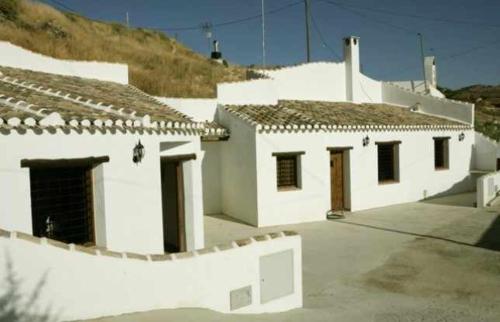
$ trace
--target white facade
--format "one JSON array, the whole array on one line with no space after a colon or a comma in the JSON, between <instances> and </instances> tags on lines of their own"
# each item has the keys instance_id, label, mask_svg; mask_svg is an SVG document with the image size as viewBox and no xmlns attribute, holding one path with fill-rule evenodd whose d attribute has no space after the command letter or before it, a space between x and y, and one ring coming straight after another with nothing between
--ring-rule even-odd
<instances>
[{"instance_id":1,"label":"white facade","mask_svg":"<svg viewBox=\"0 0 500 322\"><path fill-rule=\"evenodd\" d=\"M201 176L201 164L203 157L198 136L180 135L134 134L117 132L113 134L91 133L87 130L77 133L73 132L65 133L61 130L51 133L37 134L28 129L25 134L13 131L9 134L0 133L0 145L3 151L8 151L0 160L0 227L32 234L29 168L21 168L20 160L25 159L68 159L107 156L111 159L94 170L94 205L97 245L119 251L163 253L163 245L160 157L196 153L197 159L183 162L186 223L186 238L188 250L202 248L204 244L203 223L203 210ZM144 145L146 153L145 157L138 165L132 161L132 150L139 140Z\"/></svg>"}]
</instances>

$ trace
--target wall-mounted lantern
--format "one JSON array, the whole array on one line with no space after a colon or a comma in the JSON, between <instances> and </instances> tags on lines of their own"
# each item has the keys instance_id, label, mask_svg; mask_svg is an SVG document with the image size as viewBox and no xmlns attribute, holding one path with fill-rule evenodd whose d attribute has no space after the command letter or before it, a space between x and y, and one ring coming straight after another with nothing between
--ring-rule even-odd
<instances>
[{"instance_id":1,"label":"wall-mounted lantern","mask_svg":"<svg viewBox=\"0 0 500 322\"><path fill-rule=\"evenodd\" d=\"M362 142L363 146L365 146L369 145L370 141L370 138L367 136L363 138Z\"/></svg>"},{"instance_id":2,"label":"wall-mounted lantern","mask_svg":"<svg viewBox=\"0 0 500 322\"><path fill-rule=\"evenodd\" d=\"M465 139L465 135L462 131L462 133L460 133L458 137L459 141L463 141Z\"/></svg>"},{"instance_id":3,"label":"wall-mounted lantern","mask_svg":"<svg viewBox=\"0 0 500 322\"><path fill-rule=\"evenodd\" d=\"M145 155L145 147L142 145L140 139L133 149L133 162L136 163L136 164L141 162Z\"/></svg>"}]
</instances>

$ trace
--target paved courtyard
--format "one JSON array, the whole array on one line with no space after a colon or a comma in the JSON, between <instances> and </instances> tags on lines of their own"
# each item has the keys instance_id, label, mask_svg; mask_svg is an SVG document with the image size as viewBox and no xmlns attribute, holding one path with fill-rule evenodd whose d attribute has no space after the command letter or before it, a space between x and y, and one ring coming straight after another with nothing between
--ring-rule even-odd
<instances>
[{"instance_id":1,"label":"paved courtyard","mask_svg":"<svg viewBox=\"0 0 500 322\"><path fill-rule=\"evenodd\" d=\"M345 219L294 225L258 228L248 226L223 216L208 216L205 220L207 246L268 232L284 230L294 230L300 233L303 239L303 264L304 308L277 314L249 315L226 315L202 309L187 309L163 310L102 319L97 321L144 322L167 321L326 321L500 321L500 205L485 209L472 208L473 197L470 193L423 202L406 204L347 214Z\"/></svg>"}]
</instances>

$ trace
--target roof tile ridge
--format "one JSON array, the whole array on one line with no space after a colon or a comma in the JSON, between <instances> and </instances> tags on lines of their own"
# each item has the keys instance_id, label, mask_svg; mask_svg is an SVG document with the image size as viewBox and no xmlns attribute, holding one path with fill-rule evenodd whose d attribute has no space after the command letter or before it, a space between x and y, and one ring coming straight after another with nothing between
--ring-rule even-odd
<instances>
[{"instance_id":1,"label":"roof tile ridge","mask_svg":"<svg viewBox=\"0 0 500 322\"><path fill-rule=\"evenodd\" d=\"M120 108L120 110L113 109L113 104L105 105L101 102L95 103L90 99L85 99L80 96L74 97L76 98L71 97L71 94L63 92L59 90L54 90L50 88L46 88L34 82L29 82L25 81L21 82L17 79L9 77L3 77L0 81L4 82L20 87L35 91L46 95L55 97L81 105L96 110L101 111L134 121L138 121L143 122L145 127L148 127L151 123L147 121L150 120L149 114L142 117L137 117L134 115L136 111L129 113L122 112Z\"/></svg>"}]
</instances>

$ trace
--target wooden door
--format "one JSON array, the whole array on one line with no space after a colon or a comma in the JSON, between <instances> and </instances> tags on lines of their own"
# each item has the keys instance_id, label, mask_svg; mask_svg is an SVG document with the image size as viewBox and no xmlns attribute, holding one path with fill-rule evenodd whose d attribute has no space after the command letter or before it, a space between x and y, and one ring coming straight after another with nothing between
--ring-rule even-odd
<instances>
[{"instance_id":1,"label":"wooden door","mask_svg":"<svg viewBox=\"0 0 500 322\"><path fill-rule=\"evenodd\" d=\"M182 162L178 161L174 161L162 160L161 165L162 197L163 219L164 252L181 252L186 250L185 231L184 195L184 188Z\"/></svg>"},{"instance_id":2,"label":"wooden door","mask_svg":"<svg viewBox=\"0 0 500 322\"><path fill-rule=\"evenodd\" d=\"M330 156L331 180L331 210L344 210L344 190L343 155L343 151L331 151Z\"/></svg>"}]
</instances>

